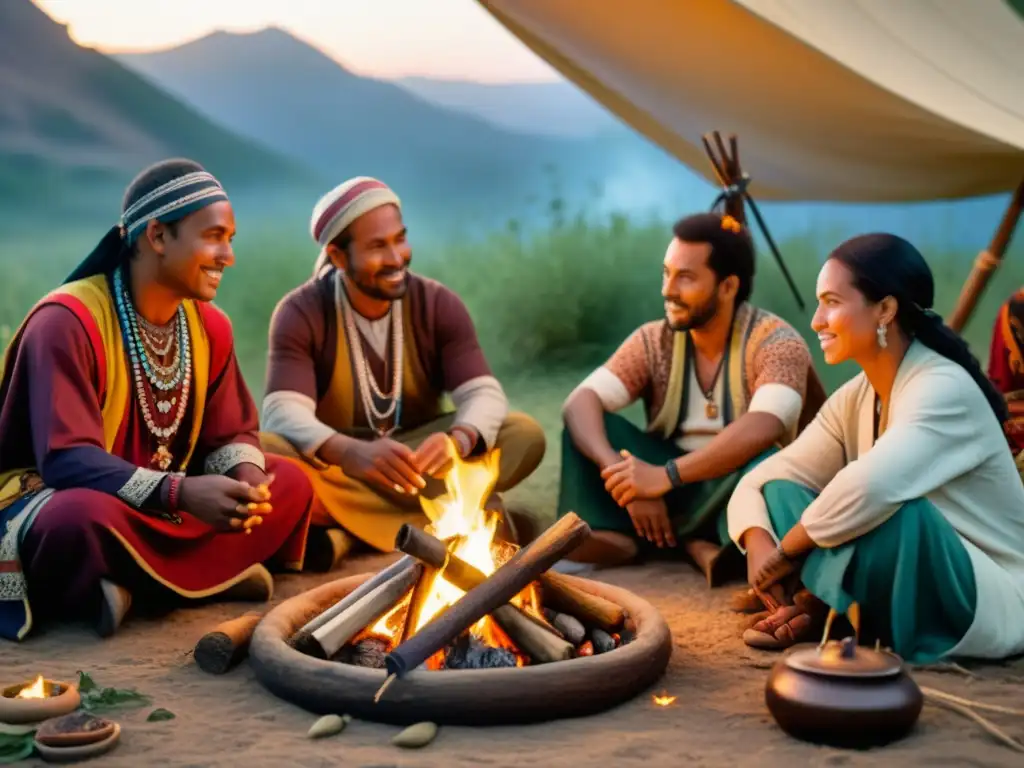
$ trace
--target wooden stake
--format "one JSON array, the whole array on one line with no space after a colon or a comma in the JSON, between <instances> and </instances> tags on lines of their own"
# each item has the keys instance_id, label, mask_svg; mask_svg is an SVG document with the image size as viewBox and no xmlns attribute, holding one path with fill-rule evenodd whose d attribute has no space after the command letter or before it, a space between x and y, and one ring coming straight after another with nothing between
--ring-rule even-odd
<instances>
[{"instance_id":1,"label":"wooden stake","mask_svg":"<svg viewBox=\"0 0 1024 768\"><path fill-rule=\"evenodd\" d=\"M965 283L952 313L947 321L947 325L956 333L961 333L986 288L991 277L1000 264L1011 242L1015 229L1024 209L1024 177L1009 201L1009 203L998 228L987 249L979 254Z\"/></svg>"}]
</instances>

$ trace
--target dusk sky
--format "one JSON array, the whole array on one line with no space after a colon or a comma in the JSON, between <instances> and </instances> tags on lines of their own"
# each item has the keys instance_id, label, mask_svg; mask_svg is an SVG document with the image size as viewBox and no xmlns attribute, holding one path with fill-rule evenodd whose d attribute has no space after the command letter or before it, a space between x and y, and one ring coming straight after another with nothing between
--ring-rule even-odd
<instances>
[{"instance_id":1,"label":"dusk sky","mask_svg":"<svg viewBox=\"0 0 1024 768\"><path fill-rule=\"evenodd\" d=\"M241 32L253 31L275 25L314 45L356 73L385 77L412 75L491 82L555 80L558 75L491 17L475 0L33 0L54 19L69 26L74 41L107 52L128 52L172 47L220 29Z\"/></svg>"}]
</instances>

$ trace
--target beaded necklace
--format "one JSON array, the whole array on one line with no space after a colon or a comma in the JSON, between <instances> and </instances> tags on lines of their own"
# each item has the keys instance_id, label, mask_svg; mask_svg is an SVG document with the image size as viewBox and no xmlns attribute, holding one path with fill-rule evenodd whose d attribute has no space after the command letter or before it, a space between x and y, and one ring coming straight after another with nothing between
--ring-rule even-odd
<instances>
[{"instance_id":1,"label":"beaded necklace","mask_svg":"<svg viewBox=\"0 0 1024 768\"><path fill-rule=\"evenodd\" d=\"M340 272L337 276L337 298L344 318L346 335L348 339L365 416L369 425L381 438L389 437L399 428L402 404L404 334L401 320L402 300L396 300L389 309L391 331L392 361L391 391L387 394L381 390L363 352L362 337L355 324L353 308L344 289ZM382 411L376 406L375 398L389 403ZM393 414L394 421L390 429L383 426Z\"/></svg>"},{"instance_id":2,"label":"beaded necklace","mask_svg":"<svg viewBox=\"0 0 1024 768\"><path fill-rule=\"evenodd\" d=\"M165 472L169 468L174 458L168 447L180 428L188 404L191 382L192 360L187 321L183 306L179 306L174 319L166 328L155 327L137 314L123 276L122 269L118 268L113 275L114 295L118 317L132 370L136 393L147 429L157 441L158 447L151 459L151 465ZM159 426L153 415L153 408L165 417L177 405L174 416L169 425ZM164 366L158 360L174 349L174 357L170 365ZM173 394L180 386L180 395ZM146 331L139 330L142 323Z\"/></svg>"}]
</instances>

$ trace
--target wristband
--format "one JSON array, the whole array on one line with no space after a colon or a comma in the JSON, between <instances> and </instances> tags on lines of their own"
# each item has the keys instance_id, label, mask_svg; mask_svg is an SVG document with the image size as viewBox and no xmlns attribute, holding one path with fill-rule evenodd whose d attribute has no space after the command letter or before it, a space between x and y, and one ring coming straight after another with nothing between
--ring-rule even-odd
<instances>
[{"instance_id":1,"label":"wristband","mask_svg":"<svg viewBox=\"0 0 1024 768\"><path fill-rule=\"evenodd\" d=\"M168 478L168 494L167 498L168 510L171 513L177 513L180 497L180 489L182 478L178 475L170 475Z\"/></svg>"},{"instance_id":2,"label":"wristband","mask_svg":"<svg viewBox=\"0 0 1024 768\"><path fill-rule=\"evenodd\" d=\"M666 462L665 467L673 489L677 489L682 488L685 484L680 475L678 468L674 459Z\"/></svg>"}]
</instances>

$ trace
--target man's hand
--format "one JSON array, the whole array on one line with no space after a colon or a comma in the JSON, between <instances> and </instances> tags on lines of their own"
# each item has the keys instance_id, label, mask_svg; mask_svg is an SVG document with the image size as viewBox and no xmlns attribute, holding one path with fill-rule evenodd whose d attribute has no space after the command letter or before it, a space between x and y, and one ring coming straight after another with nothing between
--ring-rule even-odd
<instances>
[{"instance_id":1,"label":"man's hand","mask_svg":"<svg viewBox=\"0 0 1024 768\"><path fill-rule=\"evenodd\" d=\"M186 477L181 482L179 504L180 509L219 530L226 531L230 530L241 531L247 518L270 512L269 492L262 487L254 487L246 483L221 475L207 475L195 477Z\"/></svg>"},{"instance_id":2,"label":"man's hand","mask_svg":"<svg viewBox=\"0 0 1024 768\"><path fill-rule=\"evenodd\" d=\"M623 460L605 467L601 471L601 475L605 482L605 487L620 507L626 507L636 501L658 499L665 495L672 487L667 470L663 467L651 465L634 457L626 451L622 451Z\"/></svg>"},{"instance_id":3,"label":"man's hand","mask_svg":"<svg viewBox=\"0 0 1024 768\"><path fill-rule=\"evenodd\" d=\"M626 507L638 536L656 544L659 548L670 547L675 547L677 543L668 513L667 506L663 498L640 500L631 503Z\"/></svg>"},{"instance_id":4,"label":"man's hand","mask_svg":"<svg viewBox=\"0 0 1024 768\"><path fill-rule=\"evenodd\" d=\"M340 462L341 469L348 476L393 492L409 494L415 494L426 485L416 464L413 451L405 445L388 438L382 438L370 442L354 441L348 444Z\"/></svg>"},{"instance_id":5,"label":"man's hand","mask_svg":"<svg viewBox=\"0 0 1024 768\"><path fill-rule=\"evenodd\" d=\"M439 432L430 435L423 441L413 455L413 464L417 467L420 474L436 477L440 476L452 460L452 456L456 454L457 449L451 437L447 433Z\"/></svg>"}]
</instances>

